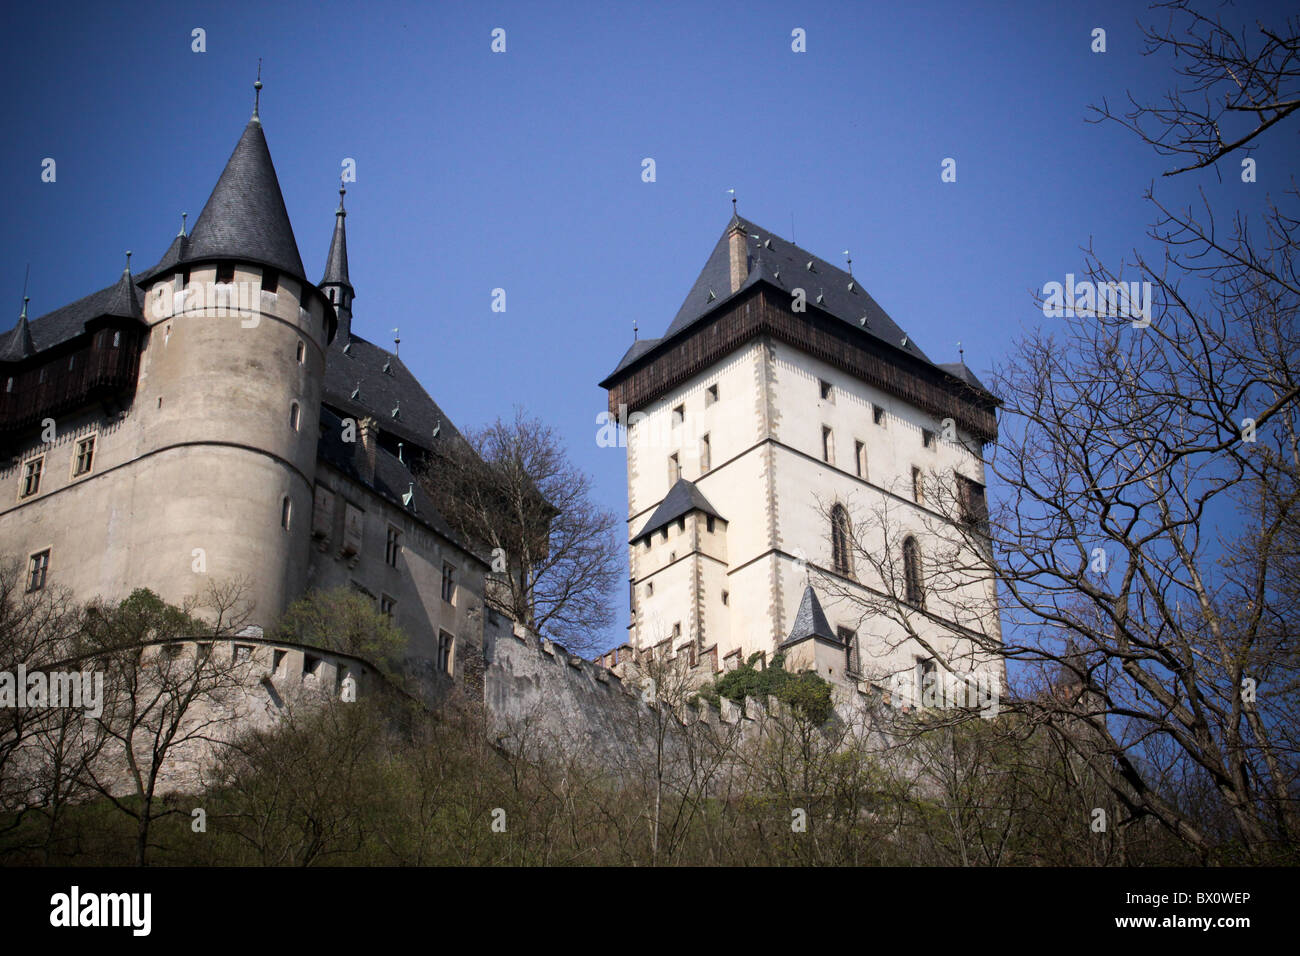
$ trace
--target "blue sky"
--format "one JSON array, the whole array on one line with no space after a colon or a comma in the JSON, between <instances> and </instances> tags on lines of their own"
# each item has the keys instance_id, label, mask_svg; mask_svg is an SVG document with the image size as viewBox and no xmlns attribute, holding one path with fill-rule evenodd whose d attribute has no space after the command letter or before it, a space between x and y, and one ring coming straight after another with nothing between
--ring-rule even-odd
<instances>
[{"instance_id":1,"label":"blue sky","mask_svg":"<svg viewBox=\"0 0 1300 956\"><path fill-rule=\"evenodd\" d=\"M263 58L262 118L304 261L313 280L324 268L342 159L356 159L347 220L357 333L385 345L400 326L403 358L459 426L481 424L520 405L558 428L606 508L627 512L623 451L596 446L596 415L607 406L600 382L630 345L634 319L645 336L663 333L728 220L733 187L743 216L784 235L832 262L848 247L863 285L936 361L952 361L962 341L968 365L983 374L1006 354L1018 326L1045 321L1031 299L1044 283L1081 270L1088 241L1110 263L1142 244L1152 214L1141 193L1171 165L1117 126L1085 123L1086 106L1105 97L1122 106L1127 89L1154 100L1173 83L1166 60L1141 56L1140 3L744 3L640 4L252 4L10 5L0 35L7 147L1 155L0 301L16 320L27 263L34 316L112 283L131 248L137 269L157 261L188 211L192 225L249 116L257 59ZM1233 169L1158 182L1159 195L1177 203L1201 187L1218 209L1251 208L1284 186L1294 164L1283 137L1258 149L1259 183L1243 185ZM1089 51L1094 27L1107 31L1107 53ZM957 183L941 183L940 163L957 161ZM506 30L506 53L490 52L492 29ZM57 183L41 182L41 161L57 161ZM191 52L191 30L206 30L206 53ZM609 642L623 636L625 589L618 589L620 616ZM806 30L807 53L790 50L794 28ZM505 314L490 310L497 286L508 294ZM646 157L656 160L656 182L640 178Z\"/></svg>"}]
</instances>

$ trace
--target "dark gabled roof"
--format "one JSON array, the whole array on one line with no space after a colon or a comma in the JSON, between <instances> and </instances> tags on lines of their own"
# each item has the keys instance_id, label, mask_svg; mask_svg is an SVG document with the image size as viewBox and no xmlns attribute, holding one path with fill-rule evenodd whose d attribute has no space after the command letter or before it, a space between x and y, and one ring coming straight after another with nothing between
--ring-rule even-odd
<instances>
[{"instance_id":1,"label":"dark gabled roof","mask_svg":"<svg viewBox=\"0 0 1300 956\"><path fill-rule=\"evenodd\" d=\"M40 352L72 339L83 333L88 322L107 316L143 320L141 297L132 277L124 271L121 278L111 285L33 320L27 326L27 336L34 352ZM14 333L10 333L10 338L0 358L11 361L24 357L14 352Z\"/></svg>"},{"instance_id":2,"label":"dark gabled roof","mask_svg":"<svg viewBox=\"0 0 1300 956\"><path fill-rule=\"evenodd\" d=\"M663 340L658 338L639 339L631 346L620 361L612 374L615 374L631 364L642 355L649 351Z\"/></svg>"},{"instance_id":3,"label":"dark gabled roof","mask_svg":"<svg viewBox=\"0 0 1300 956\"><path fill-rule=\"evenodd\" d=\"M679 479L673 486L654 512L647 523L632 540L636 541L654 532L693 511L700 511L707 515L722 519L722 517L693 483L685 479Z\"/></svg>"},{"instance_id":4,"label":"dark gabled roof","mask_svg":"<svg viewBox=\"0 0 1300 956\"><path fill-rule=\"evenodd\" d=\"M732 299L762 282L790 295L796 287L804 289L807 308L825 313L877 341L952 375L952 366L936 365L849 273L741 217L733 216L663 337L636 342L601 385L609 388L611 379L657 347L680 336ZM744 230L747 256L747 276L735 293L730 291L730 232L735 225ZM955 376L987 392L969 373Z\"/></svg>"},{"instance_id":5,"label":"dark gabled roof","mask_svg":"<svg viewBox=\"0 0 1300 956\"><path fill-rule=\"evenodd\" d=\"M940 368L945 371L975 388L987 394L992 395L989 389L980 381L972 370L962 362L940 364Z\"/></svg>"},{"instance_id":6,"label":"dark gabled roof","mask_svg":"<svg viewBox=\"0 0 1300 956\"><path fill-rule=\"evenodd\" d=\"M255 118L248 123L190 234L181 261L188 262L217 259L238 259L271 266L294 277L305 279L305 272L261 123Z\"/></svg>"},{"instance_id":7,"label":"dark gabled roof","mask_svg":"<svg viewBox=\"0 0 1300 956\"><path fill-rule=\"evenodd\" d=\"M861 286L859 282L842 269L741 217L733 216L665 335L669 339L692 325L730 297L730 266L729 235L733 226L739 225L745 231L748 260L748 276L740 291L762 278L788 292L796 288L804 288L808 306L829 314L894 347L928 362L928 358L908 336L906 347L902 343L905 333ZM709 301L710 290L717 297Z\"/></svg>"},{"instance_id":8,"label":"dark gabled roof","mask_svg":"<svg viewBox=\"0 0 1300 956\"><path fill-rule=\"evenodd\" d=\"M320 435L317 452L318 458L341 471L353 481L369 488L375 493L486 564L487 560L483 555L470 549L460 536L456 535L405 463L381 446L376 449L375 481L369 483L364 480L358 467L359 456L364 454L360 441L348 443L342 440L342 419L328 408L322 407L320 414ZM403 500L409 494L410 502Z\"/></svg>"},{"instance_id":9,"label":"dark gabled roof","mask_svg":"<svg viewBox=\"0 0 1300 956\"><path fill-rule=\"evenodd\" d=\"M328 253L324 276L319 284L320 286L333 285L340 285L352 288L349 279L345 224L346 212L342 201L347 189L341 186L339 190L340 196L339 206L336 212L336 221Z\"/></svg>"},{"instance_id":10,"label":"dark gabled roof","mask_svg":"<svg viewBox=\"0 0 1300 956\"><path fill-rule=\"evenodd\" d=\"M781 645L783 647L795 644L810 638L824 639L838 645L842 643L833 632L811 585L808 585L805 590L789 636Z\"/></svg>"},{"instance_id":11,"label":"dark gabled roof","mask_svg":"<svg viewBox=\"0 0 1300 956\"><path fill-rule=\"evenodd\" d=\"M322 400L346 415L356 417L372 416L377 420L381 429L420 449L432 450L436 442L461 437L451 421L397 356L354 334L344 343L342 335L336 338L327 351ZM392 417L393 409L400 409L397 418ZM351 397L355 389L358 394L356 400Z\"/></svg>"}]
</instances>

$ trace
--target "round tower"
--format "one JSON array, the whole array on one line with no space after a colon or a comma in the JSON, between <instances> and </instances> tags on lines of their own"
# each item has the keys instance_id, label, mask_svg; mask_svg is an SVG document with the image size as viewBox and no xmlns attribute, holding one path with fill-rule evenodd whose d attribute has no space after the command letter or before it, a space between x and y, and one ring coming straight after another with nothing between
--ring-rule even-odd
<instances>
[{"instance_id":1,"label":"round tower","mask_svg":"<svg viewBox=\"0 0 1300 956\"><path fill-rule=\"evenodd\" d=\"M139 434L130 508L135 539L127 552L132 579L151 583L167 601L204 591L209 581L246 580L257 623L268 627L306 585L321 388L327 346L338 325L334 307L322 292L307 280L256 108L190 235L179 234L159 265L140 278L150 333L142 356L133 417Z\"/></svg>"}]
</instances>

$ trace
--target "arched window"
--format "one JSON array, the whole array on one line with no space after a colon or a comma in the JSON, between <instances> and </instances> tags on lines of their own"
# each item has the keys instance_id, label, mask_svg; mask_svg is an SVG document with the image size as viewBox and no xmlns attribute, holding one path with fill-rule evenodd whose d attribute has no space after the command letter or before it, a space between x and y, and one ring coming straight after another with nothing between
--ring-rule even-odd
<instances>
[{"instance_id":1,"label":"arched window","mask_svg":"<svg viewBox=\"0 0 1300 956\"><path fill-rule=\"evenodd\" d=\"M835 504L831 512L832 564L834 572L844 575L852 575L853 571L851 552L851 536L849 518L846 510L841 504Z\"/></svg>"},{"instance_id":2,"label":"arched window","mask_svg":"<svg viewBox=\"0 0 1300 956\"><path fill-rule=\"evenodd\" d=\"M281 521L283 530L289 530L292 516L292 503L290 497L286 496L282 499L282 510Z\"/></svg>"},{"instance_id":3,"label":"arched window","mask_svg":"<svg viewBox=\"0 0 1300 956\"><path fill-rule=\"evenodd\" d=\"M300 417L300 406L298 402L295 401L291 403L290 416L290 425L295 431L299 429Z\"/></svg>"},{"instance_id":4,"label":"arched window","mask_svg":"<svg viewBox=\"0 0 1300 956\"><path fill-rule=\"evenodd\" d=\"M924 593L922 584L921 561L919 547L914 537L908 536L903 543L903 554L906 602L918 607L924 607Z\"/></svg>"}]
</instances>

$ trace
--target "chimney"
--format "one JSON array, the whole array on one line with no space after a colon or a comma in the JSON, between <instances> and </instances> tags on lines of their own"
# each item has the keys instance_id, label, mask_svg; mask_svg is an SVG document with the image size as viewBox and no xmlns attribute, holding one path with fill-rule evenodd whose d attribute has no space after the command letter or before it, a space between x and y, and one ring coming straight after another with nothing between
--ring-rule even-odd
<instances>
[{"instance_id":1,"label":"chimney","mask_svg":"<svg viewBox=\"0 0 1300 956\"><path fill-rule=\"evenodd\" d=\"M728 238L730 254L730 291L734 294L744 282L748 273L747 235L744 226L738 221L728 232Z\"/></svg>"},{"instance_id":2,"label":"chimney","mask_svg":"<svg viewBox=\"0 0 1300 956\"><path fill-rule=\"evenodd\" d=\"M363 479L367 484L374 485L378 438L378 423L373 417L364 417L358 421L361 443L361 460L358 466Z\"/></svg>"}]
</instances>

